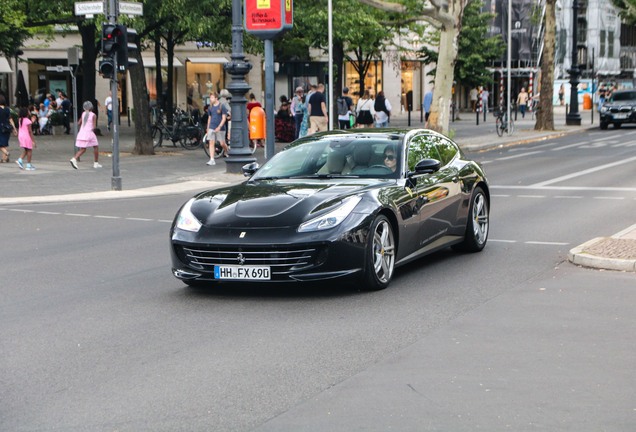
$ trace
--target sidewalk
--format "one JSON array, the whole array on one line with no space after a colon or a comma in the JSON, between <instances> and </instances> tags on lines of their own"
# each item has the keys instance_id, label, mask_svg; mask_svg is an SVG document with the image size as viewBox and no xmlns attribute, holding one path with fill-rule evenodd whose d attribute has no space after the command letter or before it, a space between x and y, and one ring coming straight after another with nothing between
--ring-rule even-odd
<instances>
[{"instance_id":1,"label":"sidewalk","mask_svg":"<svg viewBox=\"0 0 636 432\"><path fill-rule=\"evenodd\" d=\"M206 165L207 157L202 149L190 151L171 145L170 141L157 149L155 156L133 156L134 142L134 129L122 119L119 142L121 191L112 191L112 138L110 134L99 136L101 169L92 169L93 156L87 152L82 158L78 170L73 169L68 161L74 155L74 144L72 135L51 136L36 136L37 147L33 153L33 164L37 170L28 172L19 169L15 163L20 153L16 137L12 137L8 143L12 162L0 165L0 178L6 186L0 198L0 206L54 202L61 202L129 198L191 192L237 183L245 179L242 175L226 173L224 160L217 160L217 165L211 167ZM512 136L498 137L495 130L495 117L489 112L484 123L483 114L476 126L476 113L461 112L450 125L451 136L465 151L477 151L498 147L543 140L567 134L583 132L590 128L598 127L598 116L595 116L595 124L590 123L590 110L581 112L582 126L565 126L565 108L555 107L555 131L535 131L531 115L527 113L524 120L519 113L515 122L516 130ZM618 268L636 270L636 225L628 231L610 237L611 241L581 245L582 251L573 249L571 260L577 264L588 266L615 269L615 259L624 260ZM390 125L394 127L409 127L409 120L406 112L392 116ZM423 127L419 112L412 112L410 127L415 128ZM261 164L265 161L264 150L260 147L254 155ZM277 150L286 144L276 143ZM601 257L601 261L594 261L593 257ZM617 250L621 255L616 258ZM106 128L100 124L105 133Z\"/></svg>"}]
</instances>

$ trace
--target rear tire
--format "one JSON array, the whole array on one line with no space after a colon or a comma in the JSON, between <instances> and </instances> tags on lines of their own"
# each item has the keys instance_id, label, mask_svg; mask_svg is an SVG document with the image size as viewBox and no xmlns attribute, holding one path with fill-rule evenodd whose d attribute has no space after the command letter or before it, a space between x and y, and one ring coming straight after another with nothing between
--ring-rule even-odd
<instances>
[{"instance_id":1,"label":"rear tire","mask_svg":"<svg viewBox=\"0 0 636 432\"><path fill-rule=\"evenodd\" d=\"M480 252L485 246L488 238L489 228L489 204L485 193L482 188L478 186L475 189L472 196L468 215L468 219L464 238L463 242L453 246L454 249L467 252Z\"/></svg>"},{"instance_id":2,"label":"rear tire","mask_svg":"<svg viewBox=\"0 0 636 432\"><path fill-rule=\"evenodd\" d=\"M378 215L372 223L366 247L366 257L362 277L363 289L371 291L385 289L389 285L394 271L396 248L395 240L391 223L384 215Z\"/></svg>"},{"instance_id":3,"label":"rear tire","mask_svg":"<svg viewBox=\"0 0 636 432\"><path fill-rule=\"evenodd\" d=\"M197 148L201 145L202 140L201 139L201 131L198 127L190 126L185 129L184 136L180 141L182 147L188 150L193 150Z\"/></svg>"},{"instance_id":4,"label":"rear tire","mask_svg":"<svg viewBox=\"0 0 636 432\"><path fill-rule=\"evenodd\" d=\"M151 134L153 142L153 149L162 145L163 135L162 131L158 126L154 126L153 125Z\"/></svg>"}]
</instances>

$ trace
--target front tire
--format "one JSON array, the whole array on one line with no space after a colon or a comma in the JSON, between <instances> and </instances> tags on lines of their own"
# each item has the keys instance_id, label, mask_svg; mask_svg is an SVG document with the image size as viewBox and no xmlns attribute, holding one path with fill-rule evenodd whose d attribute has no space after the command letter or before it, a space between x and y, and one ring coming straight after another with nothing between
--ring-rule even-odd
<instances>
[{"instance_id":1,"label":"front tire","mask_svg":"<svg viewBox=\"0 0 636 432\"><path fill-rule=\"evenodd\" d=\"M485 246L488 238L489 228L489 205L487 197L482 188L478 186L475 190L471 199L471 204L469 210L469 218L466 229L464 241L453 247L457 250L469 252L480 252Z\"/></svg>"},{"instance_id":2,"label":"front tire","mask_svg":"<svg viewBox=\"0 0 636 432\"><path fill-rule=\"evenodd\" d=\"M388 219L382 215L378 215L372 223L366 248L366 252L365 267L363 272L362 281L365 290L378 290L385 289L389 285L394 271L396 250L395 239L392 226Z\"/></svg>"}]
</instances>

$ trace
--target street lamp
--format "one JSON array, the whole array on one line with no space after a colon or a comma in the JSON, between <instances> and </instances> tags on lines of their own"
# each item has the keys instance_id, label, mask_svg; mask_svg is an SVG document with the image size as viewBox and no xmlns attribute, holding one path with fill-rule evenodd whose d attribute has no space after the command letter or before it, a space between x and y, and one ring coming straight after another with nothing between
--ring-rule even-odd
<instances>
[{"instance_id":1,"label":"street lamp","mask_svg":"<svg viewBox=\"0 0 636 432\"><path fill-rule=\"evenodd\" d=\"M226 161L226 173L240 173L243 165L257 161L249 149L249 126L247 118L246 100L245 95L251 88L244 79L252 67L251 63L245 62L245 56L243 50L242 0L232 0L232 47L231 62L225 64L224 69L233 77L227 88L232 95L231 108L232 125L231 136L232 143Z\"/></svg>"},{"instance_id":2,"label":"street lamp","mask_svg":"<svg viewBox=\"0 0 636 432\"><path fill-rule=\"evenodd\" d=\"M570 77L570 109L566 116L566 125L581 125L581 117L579 112L578 99L578 88L580 71L577 59L578 55L577 43L578 33L578 7L577 0L573 0L572 8L573 12L572 31L572 56L571 67L569 71Z\"/></svg>"}]
</instances>

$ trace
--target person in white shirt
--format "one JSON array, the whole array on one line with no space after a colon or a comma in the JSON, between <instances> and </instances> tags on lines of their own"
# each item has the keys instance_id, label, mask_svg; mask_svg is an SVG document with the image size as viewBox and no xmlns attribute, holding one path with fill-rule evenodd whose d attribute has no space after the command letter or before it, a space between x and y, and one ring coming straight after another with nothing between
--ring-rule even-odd
<instances>
[{"instance_id":1,"label":"person in white shirt","mask_svg":"<svg viewBox=\"0 0 636 432\"><path fill-rule=\"evenodd\" d=\"M109 95L105 100L105 104L104 105L107 113L108 123L107 127L109 131L111 126L112 120L112 90L111 92L110 90Z\"/></svg>"}]
</instances>

